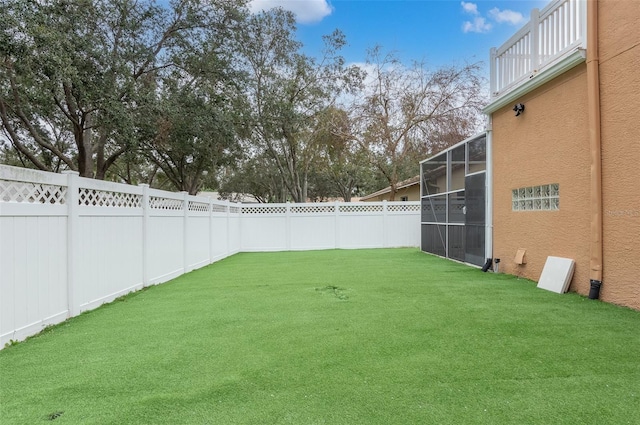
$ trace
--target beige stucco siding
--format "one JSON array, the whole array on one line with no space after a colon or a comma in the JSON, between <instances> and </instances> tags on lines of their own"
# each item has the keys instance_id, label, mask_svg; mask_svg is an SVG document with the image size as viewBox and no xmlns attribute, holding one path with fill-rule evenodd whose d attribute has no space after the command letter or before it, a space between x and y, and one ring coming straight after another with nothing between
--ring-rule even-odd
<instances>
[{"instance_id":1,"label":"beige stucco siding","mask_svg":"<svg viewBox=\"0 0 640 425\"><path fill-rule=\"evenodd\" d=\"M404 196L408 197L407 201L420 201L420 184L416 184L404 188L398 189L395 195L395 201L401 201ZM390 196L390 192L386 192L377 196L363 200L365 202L380 202L384 200L389 200Z\"/></svg>"},{"instance_id":2,"label":"beige stucco siding","mask_svg":"<svg viewBox=\"0 0 640 425\"><path fill-rule=\"evenodd\" d=\"M526 108L521 117L515 117L510 105L492 114L493 125L494 207L494 258L502 258L501 269L506 272L538 280L547 256L552 255L573 258L577 263L570 289L586 295L589 291L590 267L590 150L586 66L582 64L518 99ZM640 309L640 146L640 24L640 8L635 1L599 0L599 28L598 32L601 123L603 247L603 283L599 298L605 301ZM560 183L560 207L558 211L512 211L511 189L539 185L549 183ZM512 260L518 248L526 248L526 265L518 266Z\"/></svg>"},{"instance_id":3,"label":"beige stucco siding","mask_svg":"<svg viewBox=\"0 0 640 425\"><path fill-rule=\"evenodd\" d=\"M603 284L601 294L603 300L640 309L640 96L640 10L640 5L634 1L600 0L600 31L599 38L600 60L603 191Z\"/></svg>"},{"instance_id":4,"label":"beige stucco siding","mask_svg":"<svg viewBox=\"0 0 640 425\"><path fill-rule=\"evenodd\" d=\"M517 100L526 106L525 112L517 118L509 105L493 114L493 156L494 178L493 186L494 204L494 258L501 258L501 271L538 280L548 255L575 259L577 264L570 290L585 294L589 291L589 179L590 165L587 117L586 66L582 64ZM560 189L560 207L558 211L512 211L512 189L558 182ZM526 265L515 265L514 258L519 247L526 249Z\"/></svg>"}]
</instances>

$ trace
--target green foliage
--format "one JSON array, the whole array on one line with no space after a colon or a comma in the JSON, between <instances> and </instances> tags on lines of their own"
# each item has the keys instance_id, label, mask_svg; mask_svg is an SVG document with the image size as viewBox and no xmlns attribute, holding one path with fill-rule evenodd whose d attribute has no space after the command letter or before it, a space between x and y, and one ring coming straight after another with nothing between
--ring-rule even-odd
<instances>
[{"instance_id":1,"label":"green foliage","mask_svg":"<svg viewBox=\"0 0 640 425\"><path fill-rule=\"evenodd\" d=\"M19 343L19 341L11 339L6 343L5 344L5 348L13 347Z\"/></svg>"},{"instance_id":2,"label":"green foliage","mask_svg":"<svg viewBox=\"0 0 640 425\"><path fill-rule=\"evenodd\" d=\"M241 53L244 67L248 75L247 94L251 126L248 141L255 151L252 155L269 157L293 202L305 202L308 196L310 175L318 169L319 146L315 138L322 112L330 107L340 93L356 86L361 77L356 67L346 67L339 52L345 43L344 35L338 31L324 37L325 47L320 61L300 53L301 44L295 40L295 25L293 15L280 8L250 16L238 49Z\"/></svg>"},{"instance_id":3,"label":"green foliage","mask_svg":"<svg viewBox=\"0 0 640 425\"><path fill-rule=\"evenodd\" d=\"M17 0L0 3L0 146L0 162L51 171L76 170L83 176L185 191L194 194L203 187L229 193L250 193L262 201L301 201L342 197L345 201L416 174L418 160L469 135L477 126L480 81L478 65L425 70L420 63L410 68L401 67L392 56L382 56L381 49L373 49L368 65L370 85L364 85L365 71L355 66L347 66L340 52L348 42L339 29L323 37L324 48L317 58L302 53L293 14L278 8L250 15L245 1L213 0L174 0L167 4L148 0L82 0L73 2L58 0Z\"/></svg>"},{"instance_id":4,"label":"green foliage","mask_svg":"<svg viewBox=\"0 0 640 425\"><path fill-rule=\"evenodd\" d=\"M264 153L253 156L245 155L242 160L237 163L235 167L227 167L220 177L221 183L219 190L221 197L232 201L242 201L241 197L245 195L250 195L255 198L258 202L265 203L282 203L289 200L289 194L282 177L273 159L268 155Z\"/></svg>"},{"instance_id":5,"label":"green foliage","mask_svg":"<svg viewBox=\"0 0 640 425\"><path fill-rule=\"evenodd\" d=\"M138 177L152 179L158 170L142 160L166 155L167 151L189 151L186 156L200 156L205 149L193 141L194 133L201 139L214 139L208 146L218 153L229 148L229 133L235 130L224 116L232 105L218 87L221 80L228 84L234 74L231 70L229 40L246 12L241 2L177 0L166 9L149 0L85 0L76 2L16 0L2 3L2 42L0 46L0 109L5 149L10 145L16 156L4 155L10 162L26 164L45 170L75 169L83 176L103 179L115 175L131 183ZM197 178L169 161L152 161L177 188L192 191L198 186ZM205 104L207 113L216 110L208 123L201 123L202 116L193 116ZM178 147L162 146L155 151L150 140L161 139ZM206 168L215 170L214 153L205 158ZM185 122L191 116L197 124L185 135ZM132 172L131 167L144 169ZM159 126L166 121L172 125Z\"/></svg>"},{"instance_id":6,"label":"green foliage","mask_svg":"<svg viewBox=\"0 0 640 425\"><path fill-rule=\"evenodd\" d=\"M353 127L346 110L336 107L329 107L321 112L318 117L317 124L314 134L314 141L318 147L319 151L317 179L326 184L319 187L330 187L331 196L341 196L346 202L350 201L352 196L361 196L377 190L382 187L376 179L376 172L370 163L367 151L363 149L351 135Z\"/></svg>"},{"instance_id":7,"label":"green foliage","mask_svg":"<svg viewBox=\"0 0 640 425\"><path fill-rule=\"evenodd\" d=\"M48 414L63 412L56 422L91 424L313 424L565 424L640 423L640 366L638 362L640 313L571 294L560 295L537 289L532 281L488 273L411 249L384 249L269 253L244 253L127 297L127 302L113 303L66 321L52 331L0 352L0 424L37 424Z\"/></svg>"},{"instance_id":8,"label":"green foliage","mask_svg":"<svg viewBox=\"0 0 640 425\"><path fill-rule=\"evenodd\" d=\"M158 166L177 190L183 190L195 195L204 181L203 177L211 170L215 170L234 161L237 154L237 148L232 111L228 110L224 99L215 99L221 95L203 90L195 89L191 86L183 87L172 87L168 81L165 96L158 101L157 108L151 113L147 115L150 125L146 127L147 132L142 138L142 153L154 164Z\"/></svg>"}]
</instances>

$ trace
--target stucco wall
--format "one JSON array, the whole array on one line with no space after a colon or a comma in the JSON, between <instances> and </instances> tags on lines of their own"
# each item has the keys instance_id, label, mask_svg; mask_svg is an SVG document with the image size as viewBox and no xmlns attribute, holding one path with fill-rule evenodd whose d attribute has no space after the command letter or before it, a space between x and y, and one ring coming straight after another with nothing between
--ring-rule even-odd
<instances>
[{"instance_id":1,"label":"stucco wall","mask_svg":"<svg viewBox=\"0 0 640 425\"><path fill-rule=\"evenodd\" d=\"M601 294L603 300L640 309L640 90L640 5L635 1L600 0L599 15L599 44L600 54L602 163L603 169L603 284Z\"/></svg>"},{"instance_id":2,"label":"stucco wall","mask_svg":"<svg viewBox=\"0 0 640 425\"><path fill-rule=\"evenodd\" d=\"M589 177L590 165L586 81L586 66L582 64L517 100L525 105L525 112L517 118L509 105L493 114L493 157L494 177L493 188L494 204L494 258L501 258L500 267L502 271L535 280L539 278L548 255L571 258L576 261L576 267L570 290L585 294L589 292ZM552 183L559 183L560 195L559 211L512 211L512 189ZM526 249L526 265L515 265L514 258L519 247Z\"/></svg>"},{"instance_id":3,"label":"stucco wall","mask_svg":"<svg viewBox=\"0 0 640 425\"><path fill-rule=\"evenodd\" d=\"M586 295L589 290L589 198L589 175L590 169L587 106L586 65L581 65L518 100L526 106L525 113L517 119L508 106L493 114L494 174L494 257L501 258L503 271L537 280L548 254L576 259L576 271L570 289ZM613 0L599 0L599 41L603 193L603 283L600 298L605 301L640 309L640 192L640 43L640 8L636 3ZM511 212L511 189L546 183L560 183L560 210L555 212ZM526 266L516 266L512 260L518 247L527 249Z\"/></svg>"}]
</instances>

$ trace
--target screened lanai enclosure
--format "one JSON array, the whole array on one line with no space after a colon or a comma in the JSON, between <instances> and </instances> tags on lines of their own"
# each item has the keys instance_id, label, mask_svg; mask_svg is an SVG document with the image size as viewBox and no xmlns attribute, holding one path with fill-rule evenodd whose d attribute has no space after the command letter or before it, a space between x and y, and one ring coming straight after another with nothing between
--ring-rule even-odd
<instances>
[{"instance_id":1,"label":"screened lanai enclosure","mask_svg":"<svg viewBox=\"0 0 640 425\"><path fill-rule=\"evenodd\" d=\"M480 266L484 264L486 257L487 192L486 163L486 137L484 133L461 142L436 155L421 162L421 249L426 252Z\"/></svg>"}]
</instances>

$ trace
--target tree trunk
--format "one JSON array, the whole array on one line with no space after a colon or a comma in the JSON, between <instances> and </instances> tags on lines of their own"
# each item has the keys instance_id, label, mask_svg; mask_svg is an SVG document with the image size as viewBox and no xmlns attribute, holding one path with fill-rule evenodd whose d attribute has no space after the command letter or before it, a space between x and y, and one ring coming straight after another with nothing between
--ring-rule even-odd
<instances>
[{"instance_id":1,"label":"tree trunk","mask_svg":"<svg viewBox=\"0 0 640 425\"><path fill-rule=\"evenodd\" d=\"M78 149L78 167L81 178L82 177L94 178L93 161L93 145L92 141L93 135L93 130L90 128L92 123L91 115L87 113L78 124L74 123L76 144Z\"/></svg>"},{"instance_id":2,"label":"tree trunk","mask_svg":"<svg viewBox=\"0 0 640 425\"><path fill-rule=\"evenodd\" d=\"M302 191L302 198L301 202L307 202L308 194L308 175L305 171L304 175L304 179Z\"/></svg>"},{"instance_id":3,"label":"tree trunk","mask_svg":"<svg viewBox=\"0 0 640 425\"><path fill-rule=\"evenodd\" d=\"M395 197L397 192L396 185L397 184L391 184L390 187L389 201L395 201Z\"/></svg>"}]
</instances>

